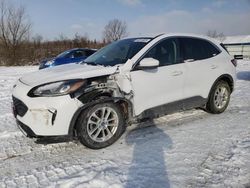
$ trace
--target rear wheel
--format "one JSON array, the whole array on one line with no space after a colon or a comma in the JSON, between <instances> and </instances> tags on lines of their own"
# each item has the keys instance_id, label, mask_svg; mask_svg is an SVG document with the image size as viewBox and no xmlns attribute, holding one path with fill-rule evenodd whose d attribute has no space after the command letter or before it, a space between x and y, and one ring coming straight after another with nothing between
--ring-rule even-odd
<instances>
[{"instance_id":1,"label":"rear wheel","mask_svg":"<svg viewBox=\"0 0 250 188\"><path fill-rule=\"evenodd\" d=\"M98 104L93 106L82 112L79 119L77 123L77 132L78 138L82 144L92 149L100 149L108 146L114 143L122 134L125 130L124 118L121 110L118 106L113 103L104 103L102 104Z\"/></svg>"},{"instance_id":2,"label":"rear wheel","mask_svg":"<svg viewBox=\"0 0 250 188\"><path fill-rule=\"evenodd\" d=\"M229 104L231 91L229 86L227 82L223 81L218 81L212 89L210 93L208 101L206 107L207 111L211 113L218 114L224 112L228 105Z\"/></svg>"}]
</instances>

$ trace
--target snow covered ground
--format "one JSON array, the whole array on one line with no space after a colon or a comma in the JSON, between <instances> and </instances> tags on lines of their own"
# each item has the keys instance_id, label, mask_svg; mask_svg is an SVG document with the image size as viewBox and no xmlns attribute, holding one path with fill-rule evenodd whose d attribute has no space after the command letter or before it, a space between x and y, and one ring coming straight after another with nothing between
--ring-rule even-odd
<instances>
[{"instance_id":1,"label":"snow covered ground","mask_svg":"<svg viewBox=\"0 0 250 188\"><path fill-rule=\"evenodd\" d=\"M239 188L250 187L250 62L241 61L237 68L237 86L231 98L230 107L221 115L212 115L200 110L193 110L167 116L157 119L153 122L147 122L129 127L124 135L113 146L100 150L89 150L76 141L72 142L48 143L34 140L24 137L16 127L15 121L12 115L10 106L11 100L11 89L16 79L23 74L36 70L38 67L0 67L0 187L92 187L96 188L107 187L115 188L124 187L128 188L143 187L217 187L235 187Z\"/></svg>"}]
</instances>

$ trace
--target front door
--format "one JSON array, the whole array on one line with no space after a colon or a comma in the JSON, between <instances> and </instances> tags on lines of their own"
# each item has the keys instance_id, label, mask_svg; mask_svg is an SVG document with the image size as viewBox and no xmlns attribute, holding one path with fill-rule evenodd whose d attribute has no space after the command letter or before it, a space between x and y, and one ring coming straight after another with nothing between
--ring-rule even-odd
<instances>
[{"instance_id":1,"label":"front door","mask_svg":"<svg viewBox=\"0 0 250 188\"><path fill-rule=\"evenodd\" d=\"M180 50L179 43L178 39L173 38L169 38L162 41L157 44L148 51L141 59L146 58L153 58L159 61L160 64L159 67L152 69L145 69L141 70L139 67L139 63L131 72L131 79L134 95L133 101L134 105L135 115L141 114L142 112L151 108L160 106L166 104L179 101L183 98L183 85L185 72L183 63L180 63L183 61L179 58L180 56Z\"/></svg>"}]
</instances>

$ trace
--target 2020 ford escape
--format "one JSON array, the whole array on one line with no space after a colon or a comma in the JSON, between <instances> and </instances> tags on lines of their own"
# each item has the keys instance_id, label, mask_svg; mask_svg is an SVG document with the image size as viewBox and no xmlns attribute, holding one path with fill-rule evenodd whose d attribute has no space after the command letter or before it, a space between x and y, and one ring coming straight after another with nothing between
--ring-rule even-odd
<instances>
[{"instance_id":1,"label":"2020 ford escape","mask_svg":"<svg viewBox=\"0 0 250 188\"><path fill-rule=\"evenodd\" d=\"M152 38L148 37L130 38L117 41L103 48L80 64L66 65L38 71L24 76L18 80L13 89L13 109L19 128L29 137L38 137L68 135L79 139L81 143L90 148L97 149L109 146L117 140L125 130L126 126L141 119L152 118L178 111L192 108L201 107L211 113L221 113L227 108L235 82L235 69L236 63L219 43L209 38L195 35L179 34L165 34Z\"/></svg>"}]
</instances>

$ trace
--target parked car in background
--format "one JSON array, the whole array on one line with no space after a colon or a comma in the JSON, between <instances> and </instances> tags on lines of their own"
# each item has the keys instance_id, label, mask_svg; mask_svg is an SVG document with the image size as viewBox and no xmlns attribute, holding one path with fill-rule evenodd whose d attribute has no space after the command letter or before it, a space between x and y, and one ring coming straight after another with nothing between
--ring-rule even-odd
<instances>
[{"instance_id":1,"label":"parked car in background","mask_svg":"<svg viewBox=\"0 0 250 188\"><path fill-rule=\"evenodd\" d=\"M88 57L89 56L96 52L98 50L93 49L79 48L74 48L76 49L71 49L63 52L57 56L53 58L43 60L40 64L39 69L42 69L50 67L72 63L78 63L82 61Z\"/></svg>"},{"instance_id":2,"label":"parked car in background","mask_svg":"<svg viewBox=\"0 0 250 188\"><path fill-rule=\"evenodd\" d=\"M31 73L19 79L13 88L13 111L19 127L28 137L63 136L67 135L78 138L86 147L97 149L107 147L116 141L125 130L127 125L144 119L153 118L178 111L194 108L202 108L211 113L218 114L225 111L229 103L231 94L234 88L236 77L236 62L218 42L206 37L183 34L168 34L155 37L133 38L116 41L99 50L81 63L56 67L52 69Z\"/></svg>"}]
</instances>

